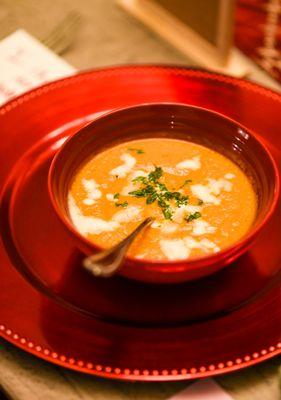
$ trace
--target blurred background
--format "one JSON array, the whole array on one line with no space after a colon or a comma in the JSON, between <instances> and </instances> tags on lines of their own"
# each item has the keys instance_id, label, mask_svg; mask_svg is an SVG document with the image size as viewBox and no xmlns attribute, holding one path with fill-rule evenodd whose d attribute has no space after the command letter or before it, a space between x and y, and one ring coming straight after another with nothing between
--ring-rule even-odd
<instances>
[{"instance_id":1,"label":"blurred background","mask_svg":"<svg viewBox=\"0 0 281 400\"><path fill-rule=\"evenodd\" d=\"M71 64L79 69L126 63L144 63L148 62L157 63L177 63L184 64L188 61L182 54L164 41L160 40L150 29L144 28L143 24L127 14L114 0L81 0L77 1L65 0L0 0L0 39L4 38L18 28L23 28L43 42L47 39L48 45L48 37L54 29L57 31L58 37L51 46L53 50L61 55Z\"/></svg>"},{"instance_id":2,"label":"blurred background","mask_svg":"<svg viewBox=\"0 0 281 400\"><path fill-rule=\"evenodd\" d=\"M224 69L223 72L237 74L259 80L259 70L254 69L256 65L261 66L265 72L276 80L280 79L280 71L281 61L279 52L281 27L279 23L281 10L280 0L210 0L206 1L164 0L76 0L0 0L0 40L20 28L25 30L65 59L70 64L79 70L116 64L141 63L165 63L191 66L195 65L212 68L212 63L206 63L207 53L203 41L210 49L210 44L220 48L220 54L216 55L218 62L223 64L233 44L248 56L246 61L253 61L252 68L245 68L245 60L240 52L234 68ZM201 58L193 54L192 41L187 40L186 32L178 30L178 23L189 31L193 30L198 38L202 38L203 47L197 46L201 52ZM161 17L157 20L159 8L172 17L174 21L167 20L161 35ZM155 3L158 9L152 12L145 10L146 15L142 15L142 6L147 7L147 3ZM268 86L278 87L269 78Z\"/></svg>"}]
</instances>

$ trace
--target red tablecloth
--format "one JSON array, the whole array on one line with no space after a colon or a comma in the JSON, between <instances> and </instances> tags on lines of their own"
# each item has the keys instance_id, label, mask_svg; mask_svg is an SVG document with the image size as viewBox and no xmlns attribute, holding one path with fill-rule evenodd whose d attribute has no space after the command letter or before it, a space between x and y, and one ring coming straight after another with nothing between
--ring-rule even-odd
<instances>
[{"instance_id":1,"label":"red tablecloth","mask_svg":"<svg viewBox=\"0 0 281 400\"><path fill-rule=\"evenodd\" d=\"M235 41L238 48L239 48L265 70L274 78L281 82L281 0L237 0L235 20Z\"/></svg>"}]
</instances>

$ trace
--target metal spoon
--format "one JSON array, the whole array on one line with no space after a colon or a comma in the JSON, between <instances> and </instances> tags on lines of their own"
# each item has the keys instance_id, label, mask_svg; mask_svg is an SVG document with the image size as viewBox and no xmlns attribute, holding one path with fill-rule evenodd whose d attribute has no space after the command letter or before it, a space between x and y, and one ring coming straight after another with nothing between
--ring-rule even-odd
<instances>
[{"instance_id":1,"label":"metal spoon","mask_svg":"<svg viewBox=\"0 0 281 400\"><path fill-rule=\"evenodd\" d=\"M121 267L127 251L130 246L137 235L155 219L151 217L148 217L129 235L119 243L113 247L107 250L101 252L97 254L92 255L84 259L83 266L95 276L104 277L109 277L115 274Z\"/></svg>"}]
</instances>

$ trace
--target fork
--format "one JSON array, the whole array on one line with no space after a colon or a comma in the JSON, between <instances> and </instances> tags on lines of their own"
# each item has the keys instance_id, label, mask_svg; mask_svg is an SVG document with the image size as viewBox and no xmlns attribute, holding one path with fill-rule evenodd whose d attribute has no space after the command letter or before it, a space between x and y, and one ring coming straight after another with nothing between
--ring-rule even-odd
<instances>
[{"instance_id":1,"label":"fork","mask_svg":"<svg viewBox=\"0 0 281 400\"><path fill-rule=\"evenodd\" d=\"M61 55L65 53L71 46L74 42L75 36L81 23L82 18L80 14L73 10L66 15L64 19L59 22L51 32L44 38L43 37L42 43L48 47L56 53L56 54Z\"/></svg>"}]
</instances>

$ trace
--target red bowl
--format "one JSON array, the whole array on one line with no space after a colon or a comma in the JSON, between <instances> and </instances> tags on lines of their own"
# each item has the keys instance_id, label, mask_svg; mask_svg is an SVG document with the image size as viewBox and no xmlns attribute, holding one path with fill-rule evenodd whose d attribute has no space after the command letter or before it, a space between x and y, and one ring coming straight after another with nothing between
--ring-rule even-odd
<instances>
[{"instance_id":1,"label":"red bowl","mask_svg":"<svg viewBox=\"0 0 281 400\"><path fill-rule=\"evenodd\" d=\"M163 103L159 104L144 104L107 113L88 124L69 138L55 156L50 167L48 184L51 201L58 215L65 227L75 238L78 247L87 255L95 253L101 249L80 234L73 225L68 212L67 197L70 183L76 171L88 157L116 144L130 140L153 137L170 137L190 141L204 145L223 154L240 166L245 173L251 177L258 199L258 207L256 219L248 234L231 246L215 254L189 260L161 261L143 260L127 257L119 274L129 278L152 283L174 283L196 279L209 275L221 269L232 262L249 248L274 211L279 194L279 177L277 168L271 155L255 134L233 120L222 115L202 108L172 103Z\"/></svg>"}]
</instances>

